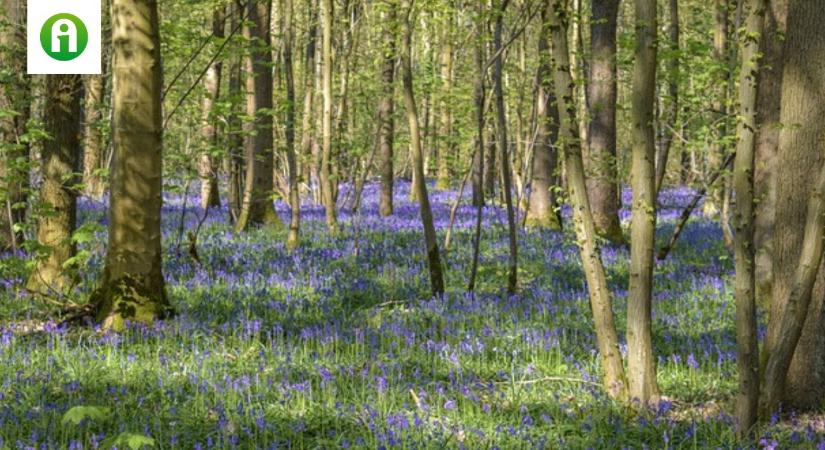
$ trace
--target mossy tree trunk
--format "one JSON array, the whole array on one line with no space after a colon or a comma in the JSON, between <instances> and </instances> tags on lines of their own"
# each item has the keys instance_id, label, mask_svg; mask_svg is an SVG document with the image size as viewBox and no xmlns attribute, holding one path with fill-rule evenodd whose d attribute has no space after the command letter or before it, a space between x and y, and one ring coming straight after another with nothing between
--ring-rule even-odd
<instances>
[{"instance_id":1,"label":"mossy tree trunk","mask_svg":"<svg viewBox=\"0 0 825 450\"><path fill-rule=\"evenodd\" d=\"M382 33L383 44L382 49L382 61L380 77L381 89L381 96L378 107L378 146L381 182L379 211L382 216L393 215L394 170L394 106L395 76L397 20L397 1L391 0L380 4L386 9L381 11L383 28Z\"/></svg>"},{"instance_id":2,"label":"mossy tree trunk","mask_svg":"<svg viewBox=\"0 0 825 450\"><path fill-rule=\"evenodd\" d=\"M285 76L286 92L286 102L284 114L285 120L284 124L286 151L289 175L289 202L291 211L287 247L294 250L299 245L300 215L301 203L300 199L298 165L295 149L295 103L296 99L294 81L293 56L293 36L294 32L293 17L293 0L282 0L283 61L283 68Z\"/></svg>"},{"instance_id":3,"label":"mossy tree trunk","mask_svg":"<svg viewBox=\"0 0 825 450\"><path fill-rule=\"evenodd\" d=\"M322 198L325 209L327 229L333 234L337 234L339 230L335 197L335 189L333 185L331 165L332 165L332 127L333 107L332 85L333 69L332 42L334 9L333 0L321 0L323 9L322 14L323 21L322 44L322 79L323 109L322 126L323 146L321 158L320 183Z\"/></svg>"},{"instance_id":4,"label":"mossy tree trunk","mask_svg":"<svg viewBox=\"0 0 825 450\"><path fill-rule=\"evenodd\" d=\"M218 148L218 125L214 113L215 104L221 95L220 91L223 62L217 58L209 67L203 81L206 94L202 99L203 125L201 132L205 148L200 157L198 169L201 186L201 205L203 209L220 206L220 199L218 181L218 170L217 159L213 154ZM212 36L221 40L224 36L225 13L223 5L213 14L212 27Z\"/></svg>"},{"instance_id":5,"label":"mossy tree trunk","mask_svg":"<svg viewBox=\"0 0 825 450\"><path fill-rule=\"evenodd\" d=\"M157 0L113 0L112 16L113 28L113 137L114 151L109 216L109 241L102 278L99 286L92 299L98 318L107 329L122 329L126 320L149 323L157 318L166 316L171 310L165 291L162 271L161 228L162 184L162 124L161 101L162 79Z\"/></svg>"}]
</instances>

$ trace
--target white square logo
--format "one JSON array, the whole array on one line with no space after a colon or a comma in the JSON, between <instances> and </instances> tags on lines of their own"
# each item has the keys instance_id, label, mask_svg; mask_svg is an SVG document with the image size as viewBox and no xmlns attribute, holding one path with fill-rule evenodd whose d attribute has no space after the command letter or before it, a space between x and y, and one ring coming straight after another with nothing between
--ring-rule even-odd
<instances>
[{"instance_id":1,"label":"white square logo","mask_svg":"<svg viewBox=\"0 0 825 450\"><path fill-rule=\"evenodd\" d=\"M27 16L27 74L101 74L101 0L29 0Z\"/></svg>"}]
</instances>

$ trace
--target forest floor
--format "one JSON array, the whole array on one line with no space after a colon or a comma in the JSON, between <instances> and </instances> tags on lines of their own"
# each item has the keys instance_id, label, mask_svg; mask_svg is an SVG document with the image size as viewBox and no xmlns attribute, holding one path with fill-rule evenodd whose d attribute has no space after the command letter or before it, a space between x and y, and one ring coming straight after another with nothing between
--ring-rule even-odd
<instances>
[{"instance_id":1,"label":"forest floor","mask_svg":"<svg viewBox=\"0 0 825 450\"><path fill-rule=\"evenodd\" d=\"M736 443L731 427L736 370L730 259L716 223L694 216L670 257L656 266L653 312L659 386L665 398L656 410L642 415L605 397L598 386L599 368L583 273L572 233L529 231L519 234L519 295L506 296L507 252L506 216L500 208L485 208L478 294L466 294L475 210L466 203L458 211L452 245L444 258L449 293L442 299L430 299L418 207L408 199L409 183L397 187L395 216L381 219L377 211L377 185L367 185L361 215L340 212L344 233L334 238L326 234L321 206L303 207L302 246L294 253L286 252L283 232L260 230L237 236L231 229L226 208L211 210L198 237L199 265L178 242L184 196L167 196L164 211L165 272L168 294L179 315L148 327L132 326L122 334L102 334L89 327L61 327L47 321L39 332L30 329L47 307L22 292L24 269L21 264L0 264L0 311L7 320L0 329L0 448L95 448L115 436L152 439L157 448L705 448L768 447L825 448L824 420L804 417L766 427L752 443ZM605 246L604 253L620 334L624 338L628 250ZM80 246L89 256L78 287L78 299L87 297L101 269L106 235L101 228ZM658 237L667 238L692 191L676 189L663 192ZM442 242L456 192L431 191L436 225ZM103 205L83 200L80 222L106 224ZM202 213L194 197L186 199L185 229L195 229ZM280 216L287 221L288 207L278 202Z\"/></svg>"}]
</instances>

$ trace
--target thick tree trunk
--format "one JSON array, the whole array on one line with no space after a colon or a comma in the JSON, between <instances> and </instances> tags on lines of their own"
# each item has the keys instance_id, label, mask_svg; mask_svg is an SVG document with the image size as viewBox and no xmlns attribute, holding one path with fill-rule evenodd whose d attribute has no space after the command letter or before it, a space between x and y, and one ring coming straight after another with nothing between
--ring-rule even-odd
<instances>
[{"instance_id":1,"label":"thick tree trunk","mask_svg":"<svg viewBox=\"0 0 825 450\"><path fill-rule=\"evenodd\" d=\"M825 295L825 274L821 266L824 190L821 169L825 160L825 104L820 99L825 87L825 19L817 2L794 0L789 3L782 89L781 128L776 168L781 168L781 176L777 176L777 195L774 240L774 300L772 305L765 350L767 364L764 375L763 405L767 413L773 412L781 401L785 409L811 409L821 406L825 393L825 313L822 306ZM811 193L812 185L818 187Z\"/></svg>"},{"instance_id":2,"label":"thick tree trunk","mask_svg":"<svg viewBox=\"0 0 825 450\"><path fill-rule=\"evenodd\" d=\"M537 128L533 144L534 150L530 198L526 222L528 226L543 228L562 229L562 218L557 200L556 191L560 188L558 180L558 157L556 148L559 134L559 113L556 99L553 93L552 72L549 62L548 51L548 30L547 26L542 26L538 44L539 57L541 61L538 70L536 84L536 114Z\"/></svg>"},{"instance_id":3,"label":"thick tree trunk","mask_svg":"<svg viewBox=\"0 0 825 450\"><path fill-rule=\"evenodd\" d=\"M396 44L396 31L397 27L396 12L397 3L392 0L382 4L387 7L387 11L382 11L383 35L382 59L383 59L380 77L381 85L381 97L378 108L378 146L380 165L381 187L379 211L382 216L391 216L393 211L394 173L394 107Z\"/></svg>"},{"instance_id":4,"label":"thick tree trunk","mask_svg":"<svg viewBox=\"0 0 825 450\"><path fill-rule=\"evenodd\" d=\"M243 200L240 215L235 225L236 231L243 231L252 226L265 226L282 229L283 224L273 208L273 118L271 113L273 106L273 92L271 38L270 28L271 18L270 1L261 3L249 2L247 9L249 25L245 27L245 35L250 41L250 54L247 60L247 116L254 118L247 125L247 134L245 146L246 166Z\"/></svg>"},{"instance_id":5,"label":"thick tree trunk","mask_svg":"<svg viewBox=\"0 0 825 450\"><path fill-rule=\"evenodd\" d=\"M159 25L156 0L113 0L112 16L113 28L113 122L112 127L114 151L109 217L109 241L101 283L91 300L104 327L118 330L123 329L125 321L149 323L158 317L166 316L171 310L165 292L162 272L161 227L162 181L162 125L161 98L162 82Z\"/></svg>"},{"instance_id":6,"label":"thick tree trunk","mask_svg":"<svg viewBox=\"0 0 825 450\"><path fill-rule=\"evenodd\" d=\"M587 181L587 189L597 233L615 243L622 243L624 240L618 214L620 206L619 185L616 156L616 110L617 92L616 69L616 31L619 0L594 0L592 5L593 15L591 22L591 44L592 60L589 77L589 103L590 115L588 164L591 174Z\"/></svg>"},{"instance_id":7,"label":"thick tree trunk","mask_svg":"<svg viewBox=\"0 0 825 450\"><path fill-rule=\"evenodd\" d=\"M596 230L587 195L584 170L573 96L567 40L567 0L547 0L544 19L551 29L550 49L556 97L561 102L559 106L560 120L559 140L564 149L565 163L567 168L568 186L577 240L579 246L590 298L598 347L602 359L603 383L605 389L613 398L624 398L626 394L626 385L618 338L613 315L611 295L607 285L605 272L597 242Z\"/></svg>"},{"instance_id":8,"label":"thick tree trunk","mask_svg":"<svg viewBox=\"0 0 825 450\"><path fill-rule=\"evenodd\" d=\"M291 208L289 231L287 241L287 249L295 249L299 244L300 216L301 203L300 199L298 165L295 149L295 103L296 99L294 81L293 58L293 35L294 31L293 20L293 0L283 0L282 8L283 58L286 89L285 120L284 126L287 162L289 174L289 203Z\"/></svg>"},{"instance_id":9,"label":"thick tree trunk","mask_svg":"<svg viewBox=\"0 0 825 450\"><path fill-rule=\"evenodd\" d=\"M218 167L216 158L211 154L218 145L218 130L217 121L213 116L214 103L219 99L220 92L222 69L222 62L219 58L209 67L203 81L206 93L202 101L202 108L204 116L201 133L207 150L201 154L198 166L199 175L201 186L201 206L204 209L221 205L218 184ZM224 37L224 8L220 7L213 15L212 28L212 35L219 40Z\"/></svg>"},{"instance_id":10,"label":"thick tree trunk","mask_svg":"<svg viewBox=\"0 0 825 450\"><path fill-rule=\"evenodd\" d=\"M46 132L51 136L44 142L41 154L43 179L40 190L40 200L46 209L39 218L37 235L40 246L45 250L45 254L38 255L28 282L28 289L48 295L67 293L74 281L64 266L76 253L76 246L71 238L76 225L77 172L79 168L82 80L79 75L51 75L46 77L46 93L48 97L45 102L44 123Z\"/></svg>"},{"instance_id":11,"label":"thick tree trunk","mask_svg":"<svg viewBox=\"0 0 825 450\"><path fill-rule=\"evenodd\" d=\"M322 41L323 67L322 71L323 111L322 124L323 146L320 176L320 186L325 209L327 226L330 233L337 234L339 230L336 207L334 188L331 176L332 140L332 54L333 0L322 0L323 12L323 37Z\"/></svg>"},{"instance_id":12,"label":"thick tree trunk","mask_svg":"<svg viewBox=\"0 0 825 450\"><path fill-rule=\"evenodd\" d=\"M633 138L631 181L633 193L631 227L631 243L630 276L628 294L627 331L629 393L631 399L637 400L643 405L658 402L658 387L656 377L655 358L652 345L651 318L652 283L656 210L654 162L655 154L655 137L653 127L653 112L655 97L657 15L655 0L635 0L636 40L634 59L632 106Z\"/></svg>"},{"instance_id":13,"label":"thick tree trunk","mask_svg":"<svg viewBox=\"0 0 825 450\"><path fill-rule=\"evenodd\" d=\"M504 15L510 0L498 0L499 2L493 38L494 49L497 54L493 67L493 85L496 113L497 146L500 157L503 182L502 184L507 212L509 245L509 254L508 293L515 293L517 286L518 248L514 206L512 196L512 174L510 164L508 133L503 84L503 67L504 51L502 39Z\"/></svg>"},{"instance_id":14,"label":"thick tree trunk","mask_svg":"<svg viewBox=\"0 0 825 450\"><path fill-rule=\"evenodd\" d=\"M679 41L680 35L678 0L668 0L669 14L668 39L671 53L667 61L667 91L669 99L665 120L661 124L659 144L656 163L656 190L657 196L663 184L674 136L677 132L676 128L679 110L679 86L680 74L679 51L680 45Z\"/></svg>"},{"instance_id":15,"label":"thick tree trunk","mask_svg":"<svg viewBox=\"0 0 825 450\"><path fill-rule=\"evenodd\" d=\"M748 0L749 13L746 28L746 37L742 44L742 67L740 77L739 110L740 121L737 130L737 143L734 167L734 185L736 197L735 228L735 260L736 272L735 283L737 350L739 390L736 403L737 433L742 439L749 434L757 419L759 391L759 368L757 326L755 302L754 230L753 226L754 208L754 152L756 121L757 83L759 68L759 44L764 25L764 14L767 0Z\"/></svg>"},{"instance_id":16,"label":"thick tree trunk","mask_svg":"<svg viewBox=\"0 0 825 450\"><path fill-rule=\"evenodd\" d=\"M422 182L417 185L417 194L424 233L425 247L430 275L431 288L433 296L441 296L444 292L444 282L439 249L426 185L423 181L424 177L424 165L418 120L417 107L414 96L413 86L411 53L412 49L412 9L411 0L403 0L403 14L405 14L404 29L404 42L402 47L401 58L404 99L409 125L414 171Z\"/></svg>"},{"instance_id":17,"label":"thick tree trunk","mask_svg":"<svg viewBox=\"0 0 825 450\"><path fill-rule=\"evenodd\" d=\"M788 4L788 0L770 0L765 19L765 30L760 47L763 54L758 83L757 115L756 148L754 178L756 205L754 229L754 242L756 253L757 302L763 310L769 311L772 297L774 241L774 222L776 203L777 167L777 150L779 141L783 59Z\"/></svg>"},{"instance_id":18,"label":"thick tree trunk","mask_svg":"<svg viewBox=\"0 0 825 450\"><path fill-rule=\"evenodd\" d=\"M0 61L0 66L4 67L11 75L10 81L0 85L0 109L14 110L17 114L0 117L0 184L3 188L0 195L0 249L19 248L25 235L20 231L13 232L15 225L24 223L26 219L26 205L28 200L29 182L29 144L20 138L26 133L26 125L30 116L30 83L26 71L25 37L26 7L22 0L1 0L0 5Z\"/></svg>"}]
</instances>

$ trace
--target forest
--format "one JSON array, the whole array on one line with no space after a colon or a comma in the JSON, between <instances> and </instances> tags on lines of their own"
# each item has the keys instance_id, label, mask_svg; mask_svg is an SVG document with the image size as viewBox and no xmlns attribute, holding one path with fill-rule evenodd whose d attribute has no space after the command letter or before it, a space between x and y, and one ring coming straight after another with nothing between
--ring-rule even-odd
<instances>
[{"instance_id":1,"label":"forest","mask_svg":"<svg viewBox=\"0 0 825 450\"><path fill-rule=\"evenodd\" d=\"M100 74L31 74L32 0L0 0L0 449L203 448L374 449L575 449L825 448L825 0L102 0L99 26ZM84 52L86 40L48 34L44 25L37 52Z\"/></svg>"}]
</instances>

